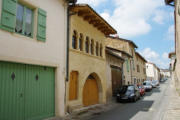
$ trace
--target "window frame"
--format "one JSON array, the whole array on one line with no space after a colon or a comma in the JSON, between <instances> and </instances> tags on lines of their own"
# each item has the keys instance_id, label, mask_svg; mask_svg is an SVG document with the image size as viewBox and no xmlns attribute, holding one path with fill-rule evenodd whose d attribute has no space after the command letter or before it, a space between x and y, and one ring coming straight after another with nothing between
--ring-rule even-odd
<instances>
[{"instance_id":1,"label":"window frame","mask_svg":"<svg viewBox=\"0 0 180 120\"><path fill-rule=\"evenodd\" d=\"M83 34L81 32L78 40L79 40L79 45L78 46L80 51L83 51Z\"/></svg>"},{"instance_id":2,"label":"window frame","mask_svg":"<svg viewBox=\"0 0 180 120\"><path fill-rule=\"evenodd\" d=\"M77 49L78 48L77 44L78 40L77 42L78 38L77 36L78 34L76 30L73 30L72 41L72 47L73 49Z\"/></svg>"},{"instance_id":3,"label":"window frame","mask_svg":"<svg viewBox=\"0 0 180 120\"><path fill-rule=\"evenodd\" d=\"M22 2L17 2L16 8L19 9L17 8L19 3L22 7L23 5L24 10L23 13L24 11L23 16L23 20L22 33L19 33L15 31L15 33L28 37L33 38L34 36L34 18L35 12L34 14L35 10L34 9L27 6L27 5L20 3ZM25 35L25 31L26 27L25 28L26 24L26 16L27 12L25 11L28 9L32 10L32 20L31 18L32 22L32 26L31 24L32 29L31 33L32 32L31 36L29 36ZM17 18L17 14L16 12L16 16ZM16 25L15 28L16 30Z\"/></svg>"},{"instance_id":4,"label":"window frame","mask_svg":"<svg viewBox=\"0 0 180 120\"><path fill-rule=\"evenodd\" d=\"M90 48L89 43L89 38L90 37L86 36L85 45L85 51L88 55L90 53L89 46Z\"/></svg>"}]
</instances>

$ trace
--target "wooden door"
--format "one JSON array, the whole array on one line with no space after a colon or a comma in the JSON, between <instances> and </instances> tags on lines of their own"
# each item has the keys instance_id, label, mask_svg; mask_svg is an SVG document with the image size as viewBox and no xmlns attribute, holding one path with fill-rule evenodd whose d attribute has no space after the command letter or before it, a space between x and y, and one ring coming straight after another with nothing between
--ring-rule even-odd
<instances>
[{"instance_id":1,"label":"wooden door","mask_svg":"<svg viewBox=\"0 0 180 120\"><path fill-rule=\"evenodd\" d=\"M72 73L71 71L70 77L69 90L69 100L76 100L77 99L77 95L78 83L78 72L77 71L73 71Z\"/></svg>"},{"instance_id":2,"label":"wooden door","mask_svg":"<svg viewBox=\"0 0 180 120\"><path fill-rule=\"evenodd\" d=\"M0 120L24 120L24 94L25 72L25 66L21 64L12 63L4 62L0 62Z\"/></svg>"},{"instance_id":3,"label":"wooden door","mask_svg":"<svg viewBox=\"0 0 180 120\"><path fill-rule=\"evenodd\" d=\"M122 86L122 72L120 68L116 67L112 67L111 69L112 83L112 92L114 96L116 94L116 90L121 86Z\"/></svg>"},{"instance_id":4,"label":"wooden door","mask_svg":"<svg viewBox=\"0 0 180 120\"><path fill-rule=\"evenodd\" d=\"M99 94L98 87L97 83L95 79L88 79L88 81L87 79L83 89L83 104L84 106L88 106L96 104L98 104L99 100Z\"/></svg>"}]
</instances>

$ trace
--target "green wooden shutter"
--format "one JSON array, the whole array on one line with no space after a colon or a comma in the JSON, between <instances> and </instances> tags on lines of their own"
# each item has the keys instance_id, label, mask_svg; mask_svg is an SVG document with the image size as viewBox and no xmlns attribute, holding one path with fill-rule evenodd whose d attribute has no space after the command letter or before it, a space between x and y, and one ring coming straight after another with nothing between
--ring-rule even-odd
<instances>
[{"instance_id":1,"label":"green wooden shutter","mask_svg":"<svg viewBox=\"0 0 180 120\"><path fill-rule=\"evenodd\" d=\"M38 18L37 33L37 40L46 41L46 11L43 10L39 8L38 11Z\"/></svg>"},{"instance_id":2,"label":"green wooden shutter","mask_svg":"<svg viewBox=\"0 0 180 120\"><path fill-rule=\"evenodd\" d=\"M128 73L129 71L129 62L127 58L126 60L126 67Z\"/></svg>"},{"instance_id":3,"label":"green wooden shutter","mask_svg":"<svg viewBox=\"0 0 180 120\"><path fill-rule=\"evenodd\" d=\"M16 23L16 12L17 0L3 0L2 12L1 21L1 28L10 32L14 32Z\"/></svg>"}]
</instances>

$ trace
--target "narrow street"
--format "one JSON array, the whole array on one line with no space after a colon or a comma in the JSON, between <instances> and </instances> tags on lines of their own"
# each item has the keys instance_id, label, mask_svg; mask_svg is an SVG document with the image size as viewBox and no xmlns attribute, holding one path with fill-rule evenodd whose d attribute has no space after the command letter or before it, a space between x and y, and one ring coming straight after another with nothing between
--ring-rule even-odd
<instances>
[{"instance_id":1,"label":"narrow street","mask_svg":"<svg viewBox=\"0 0 180 120\"><path fill-rule=\"evenodd\" d=\"M161 83L159 87L155 88L150 92L146 92L146 95L140 100L135 103L126 103L120 104L111 110L109 111L93 117L92 120L162 120L165 114L168 104L170 92L170 80L167 81L163 83Z\"/></svg>"}]
</instances>

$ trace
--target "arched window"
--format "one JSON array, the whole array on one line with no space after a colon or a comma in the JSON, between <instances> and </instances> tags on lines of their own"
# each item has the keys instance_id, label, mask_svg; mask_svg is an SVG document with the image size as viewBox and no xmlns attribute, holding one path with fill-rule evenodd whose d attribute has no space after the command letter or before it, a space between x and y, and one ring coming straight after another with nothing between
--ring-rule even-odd
<instances>
[{"instance_id":1,"label":"arched window","mask_svg":"<svg viewBox=\"0 0 180 120\"><path fill-rule=\"evenodd\" d=\"M100 44L100 55L102 58L103 54L102 56L103 52L102 54L103 48L102 44Z\"/></svg>"},{"instance_id":2,"label":"arched window","mask_svg":"<svg viewBox=\"0 0 180 120\"><path fill-rule=\"evenodd\" d=\"M92 38L91 43L91 53L93 56L94 52L94 40Z\"/></svg>"},{"instance_id":3,"label":"arched window","mask_svg":"<svg viewBox=\"0 0 180 120\"><path fill-rule=\"evenodd\" d=\"M85 47L86 53L89 53L89 37L86 37Z\"/></svg>"},{"instance_id":4,"label":"arched window","mask_svg":"<svg viewBox=\"0 0 180 120\"><path fill-rule=\"evenodd\" d=\"M73 49L77 49L77 33L74 29L72 39L72 47Z\"/></svg>"},{"instance_id":5,"label":"arched window","mask_svg":"<svg viewBox=\"0 0 180 120\"><path fill-rule=\"evenodd\" d=\"M80 33L79 42L79 47L80 51L83 51L83 35L84 34Z\"/></svg>"},{"instance_id":6,"label":"arched window","mask_svg":"<svg viewBox=\"0 0 180 120\"><path fill-rule=\"evenodd\" d=\"M100 55L99 54L99 45L97 41L96 43L96 56Z\"/></svg>"}]
</instances>

